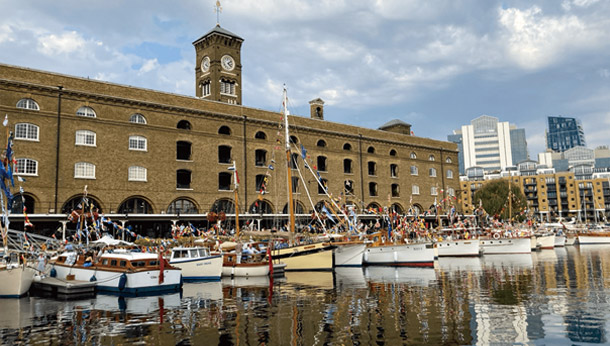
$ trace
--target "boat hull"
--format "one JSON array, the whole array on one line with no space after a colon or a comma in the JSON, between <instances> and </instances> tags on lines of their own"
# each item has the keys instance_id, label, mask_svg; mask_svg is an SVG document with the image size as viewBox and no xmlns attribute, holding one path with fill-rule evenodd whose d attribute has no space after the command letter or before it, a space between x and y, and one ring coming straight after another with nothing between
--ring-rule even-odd
<instances>
[{"instance_id":1,"label":"boat hull","mask_svg":"<svg viewBox=\"0 0 610 346\"><path fill-rule=\"evenodd\" d=\"M578 238L578 242L580 245L587 244L610 244L610 234L606 235L579 235Z\"/></svg>"},{"instance_id":2,"label":"boat hull","mask_svg":"<svg viewBox=\"0 0 610 346\"><path fill-rule=\"evenodd\" d=\"M265 276L269 275L269 263L239 263L241 264L227 265L223 265L222 270L222 277L240 277L261 276Z\"/></svg>"},{"instance_id":3,"label":"boat hull","mask_svg":"<svg viewBox=\"0 0 610 346\"><path fill-rule=\"evenodd\" d=\"M565 245L567 246L571 246L576 244L578 239L577 236L567 236L566 239Z\"/></svg>"},{"instance_id":4,"label":"boat hull","mask_svg":"<svg viewBox=\"0 0 610 346\"><path fill-rule=\"evenodd\" d=\"M556 235L555 238L554 246L557 247L564 247L566 244L566 236L564 235Z\"/></svg>"},{"instance_id":5,"label":"boat hull","mask_svg":"<svg viewBox=\"0 0 610 346\"><path fill-rule=\"evenodd\" d=\"M362 266L363 262L363 254L366 248L366 244L362 243L358 244L352 244L338 245L334 250L334 267L355 267Z\"/></svg>"},{"instance_id":6,"label":"boat hull","mask_svg":"<svg viewBox=\"0 0 610 346\"><path fill-rule=\"evenodd\" d=\"M530 238L502 238L498 239L480 239L480 245L483 250L483 255L492 254L510 254L527 253L531 253L531 242Z\"/></svg>"},{"instance_id":7,"label":"boat hull","mask_svg":"<svg viewBox=\"0 0 610 346\"><path fill-rule=\"evenodd\" d=\"M364 251L363 262L366 265L399 266L428 267L433 267L435 256L435 248L430 244L421 243L423 244L408 244L394 245L370 246Z\"/></svg>"},{"instance_id":8,"label":"boat hull","mask_svg":"<svg viewBox=\"0 0 610 346\"><path fill-rule=\"evenodd\" d=\"M551 235L536 236L537 245L539 246L543 249L554 249L555 239L556 236L553 234Z\"/></svg>"},{"instance_id":9,"label":"boat hull","mask_svg":"<svg viewBox=\"0 0 610 346\"><path fill-rule=\"evenodd\" d=\"M220 280L223 270L223 259L221 255L212 256L192 259L180 260L174 260L170 261L171 265L180 269L184 280Z\"/></svg>"},{"instance_id":10,"label":"boat hull","mask_svg":"<svg viewBox=\"0 0 610 346\"><path fill-rule=\"evenodd\" d=\"M29 267L20 266L12 269L0 269L0 298L17 298L26 294L29 290L33 281L36 270Z\"/></svg>"},{"instance_id":11,"label":"boat hull","mask_svg":"<svg viewBox=\"0 0 610 346\"><path fill-rule=\"evenodd\" d=\"M461 240L444 241L438 242L437 245L438 257L450 256L480 256L480 241L477 239L459 239Z\"/></svg>"},{"instance_id":12,"label":"boat hull","mask_svg":"<svg viewBox=\"0 0 610 346\"><path fill-rule=\"evenodd\" d=\"M274 260L278 260L286 264L285 271L332 271L333 265L333 250L336 246L331 246L325 243L316 243L312 244L302 245L292 247L282 248L274 250L273 257Z\"/></svg>"}]
</instances>

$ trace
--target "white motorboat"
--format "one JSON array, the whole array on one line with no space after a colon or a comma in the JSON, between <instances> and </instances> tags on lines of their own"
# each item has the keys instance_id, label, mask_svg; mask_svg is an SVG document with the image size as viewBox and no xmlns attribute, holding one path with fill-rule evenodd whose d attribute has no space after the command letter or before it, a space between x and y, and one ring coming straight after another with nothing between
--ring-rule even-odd
<instances>
[{"instance_id":1,"label":"white motorboat","mask_svg":"<svg viewBox=\"0 0 610 346\"><path fill-rule=\"evenodd\" d=\"M170 265L179 268L182 272L182 276L184 280L220 280L222 274L223 264L223 259L221 254L211 255L209 249L205 247L177 247L171 249Z\"/></svg>"},{"instance_id":2,"label":"white motorboat","mask_svg":"<svg viewBox=\"0 0 610 346\"><path fill-rule=\"evenodd\" d=\"M238 264L236 253L224 253L223 258L222 277L239 277L262 276L268 276L270 272L269 261L261 255L243 255Z\"/></svg>"},{"instance_id":3,"label":"white motorboat","mask_svg":"<svg viewBox=\"0 0 610 346\"><path fill-rule=\"evenodd\" d=\"M63 280L95 281L97 290L126 294L132 294L136 295L150 293L179 290L182 283L181 273L180 269L171 266L165 259L154 253L131 252L126 250L115 250L103 254L96 261L75 252L66 252L56 257L51 260L51 275Z\"/></svg>"},{"instance_id":4,"label":"white motorboat","mask_svg":"<svg viewBox=\"0 0 610 346\"><path fill-rule=\"evenodd\" d=\"M439 257L448 256L480 256L480 243L479 239L457 239L453 240L449 238L447 239L436 243Z\"/></svg>"},{"instance_id":5,"label":"white motorboat","mask_svg":"<svg viewBox=\"0 0 610 346\"><path fill-rule=\"evenodd\" d=\"M10 256L8 261L4 261L0 265L0 298L7 298L12 297L16 298L25 295L29 290L33 281L36 270L30 267L25 263L20 260L19 256L15 253Z\"/></svg>"},{"instance_id":6,"label":"white motorboat","mask_svg":"<svg viewBox=\"0 0 610 346\"><path fill-rule=\"evenodd\" d=\"M362 242L334 242L333 244L337 246L334 250L333 259L334 267L353 267L362 266L363 262L363 254L366 248L366 244Z\"/></svg>"},{"instance_id":7,"label":"white motorboat","mask_svg":"<svg viewBox=\"0 0 610 346\"><path fill-rule=\"evenodd\" d=\"M562 234L561 235L557 234L556 233L555 238L554 247L564 247L566 244L566 236Z\"/></svg>"},{"instance_id":8,"label":"white motorboat","mask_svg":"<svg viewBox=\"0 0 610 346\"><path fill-rule=\"evenodd\" d=\"M540 235L536 235L536 238L537 246L540 246L541 249L553 249L555 244L555 234L542 234Z\"/></svg>"},{"instance_id":9,"label":"white motorboat","mask_svg":"<svg viewBox=\"0 0 610 346\"><path fill-rule=\"evenodd\" d=\"M480 245L483 251L483 255L494 254L503 254L526 253L531 253L531 245L529 237L521 238L517 238L495 237L491 238L480 238Z\"/></svg>"},{"instance_id":10,"label":"white motorboat","mask_svg":"<svg viewBox=\"0 0 610 346\"><path fill-rule=\"evenodd\" d=\"M364 250L363 264L368 265L397 266L430 267L433 267L436 253L434 244L428 243L400 244L389 244L379 243L377 244L371 244Z\"/></svg>"}]
</instances>

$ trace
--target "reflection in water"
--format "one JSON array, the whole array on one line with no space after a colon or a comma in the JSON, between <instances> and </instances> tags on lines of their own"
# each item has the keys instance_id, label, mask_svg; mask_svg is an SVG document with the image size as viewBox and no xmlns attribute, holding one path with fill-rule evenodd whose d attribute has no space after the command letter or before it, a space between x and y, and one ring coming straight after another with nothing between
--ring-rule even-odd
<instances>
[{"instance_id":1,"label":"reflection in water","mask_svg":"<svg viewBox=\"0 0 610 346\"><path fill-rule=\"evenodd\" d=\"M169 345L179 344L224 345L261 344L272 345L371 344L556 344L609 343L607 332L610 321L610 248L581 246L542 251L524 255L492 255L470 258L441 258L434 268L407 268L385 267L341 268L334 272L288 273L283 279L255 278L229 278L216 282L186 283L181 293L148 297L122 297L101 295L87 300L61 301L38 297L0 300L0 344L146 344Z\"/></svg>"}]
</instances>

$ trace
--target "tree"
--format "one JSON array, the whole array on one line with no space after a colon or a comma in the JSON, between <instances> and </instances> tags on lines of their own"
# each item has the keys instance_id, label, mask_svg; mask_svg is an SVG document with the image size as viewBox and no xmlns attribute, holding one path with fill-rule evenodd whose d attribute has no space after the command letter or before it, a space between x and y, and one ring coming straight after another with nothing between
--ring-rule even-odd
<instances>
[{"instance_id":1,"label":"tree","mask_svg":"<svg viewBox=\"0 0 610 346\"><path fill-rule=\"evenodd\" d=\"M507 221L509 217L509 202L508 198L509 184L507 180L501 179L489 182L483 186L483 187L476 191L473 200L473 204L475 204L480 200L485 211L490 215ZM511 197L512 207L512 212L511 219L517 217L519 219L523 210L527 208L527 202L525 196L518 186L511 185L512 199Z\"/></svg>"}]
</instances>

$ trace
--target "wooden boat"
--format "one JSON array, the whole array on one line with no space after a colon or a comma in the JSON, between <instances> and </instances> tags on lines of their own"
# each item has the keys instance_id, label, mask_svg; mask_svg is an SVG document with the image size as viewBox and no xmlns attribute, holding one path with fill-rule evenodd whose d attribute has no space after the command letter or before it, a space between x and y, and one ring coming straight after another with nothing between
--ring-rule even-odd
<instances>
[{"instance_id":1,"label":"wooden boat","mask_svg":"<svg viewBox=\"0 0 610 346\"><path fill-rule=\"evenodd\" d=\"M531 241L530 237L521 237L523 238L515 237L511 238L507 237L498 236L499 233L495 233L492 237L487 236L478 238L480 239L480 245L484 255L493 254L508 254L531 253Z\"/></svg>"},{"instance_id":2,"label":"wooden boat","mask_svg":"<svg viewBox=\"0 0 610 346\"><path fill-rule=\"evenodd\" d=\"M223 260L222 256L220 254L212 255L207 247L177 247L171 249L170 265L179 268L182 272L182 276L184 280L220 280L222 274Z\"/></svg>"},{"instance_id":3,"label":"wooden boat","mask_svg":"<svg viewBox=\"0 0 610 346\"><path fill-rule=\"evenodd\" d=\"M545 234L540 234L536 235L536 241L538 247L539 245L541 249L552 249L554 248L555 240L555 234L543 233Z\"/></svg>"},{"instance_id":4,"label":"wooden boat","mask_svg":"<svg viewBox=\"0 0 610 346\"><path fill-rule=\"evenodd\" d=\"M290 246L288 245L284 246L280 244L273 252L273 259L278 260L286 264L286 271L333 271L333 250L336 246L328 242L316 242L314 243L299 244Z\"/></svg>"},{"instance_id":5,"label":"wooden boat","mask_svg":"<svg viewBox=\"0 0 610 346\"><path fill-rule=\"evenodd\" d=\"M566 236L562 234L556 234L555 237L554 247L564 247L566 244Z\"/></svg>"},{"instance_id":6,"label":"wooden boat","mask_svg":"<svg viewBox=\"0 0 610 346\"><path fill-rule=\"evenodd\" d=\"M453 257L476 256L480 256L481 252L480 247L480 241L476 238L471 236L469 230L465 229L439 229L440 236L436 242L438 257L442 257L449 256Z\"/></svg>"},{"instance_id":7,"label":"wooden boat","mask_svg":"<svg viewBox=\"0 0 610 346\"><path fill-rule=\"evenodd\" d=\"M264 257L264 254L260 255L243 255L240 263L237 263L237 254L233 252L233 253L223 253L222 277L238 277L261 276L268 276L270 272L269 261Z\"/></svg>"},{"instance_id":8,"label":"wooden boat","mask_svg":"<svg viewBox=\"0 0 610 346\"><path fill-rule=\"evenodd\" d=\"M593 244L610 244L610 231L600 231L596 232L578 233L578 242L580 245Z\"/></svg>"},{"instance_id":9,"label":"wooden boat","mask_svg":"<svg viewBox=\"0 0 610 346\"><path fill-rule=\"evenodd\" d=\"M125 294L141 294L163 292L179 290L182 284L181 273L180 269L172 266L163 258L156 254L151 253L131 252L127 250L117 249L112 252L106 252L96 261L88 261L84 255L73 252L65 252L51 260L51 275L63 280L95 281L97 290Z\"/></svg>"},{"instance_id":10,"label":"wooden boat","mask_svg":"<svg viewBox=\"0 0 610 346\"><path fill-rule=\"evenodd\" d=\"M29 290L33 281L36 270L28 266L20 257L17 253L13 253L8 257L8 261L4 260L0 265L0 298L17 298L26 294Z\"/></svg>"},{"instance_id":11,"label":"wooden boat","mask_svg":"<svg viewBox=\"0 0 610 346\"><path fill-rule=\"evenodd\" d=\"M421 267L433 267L435 259L437 255L435 245L430 242L413 243L409 244L405 243L395 243L384 241L379 232L368 236L373 242L368 244L364 252L363 261L364 265L398 266Z\"/></svg>"}]
</instances>

